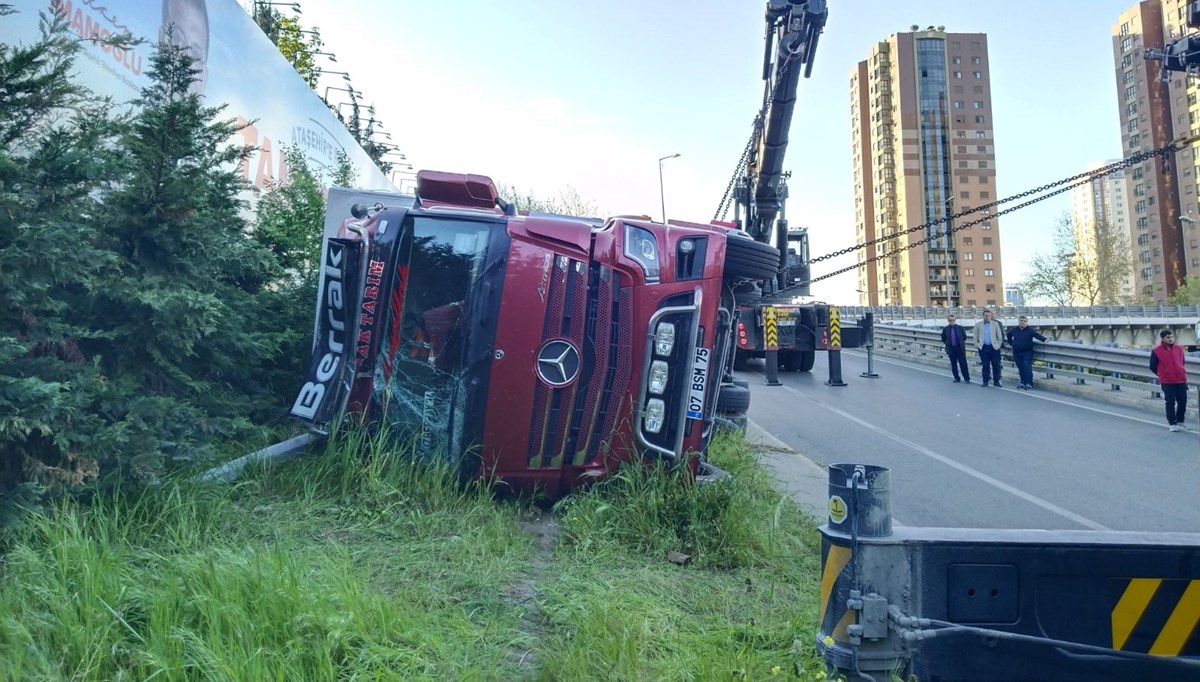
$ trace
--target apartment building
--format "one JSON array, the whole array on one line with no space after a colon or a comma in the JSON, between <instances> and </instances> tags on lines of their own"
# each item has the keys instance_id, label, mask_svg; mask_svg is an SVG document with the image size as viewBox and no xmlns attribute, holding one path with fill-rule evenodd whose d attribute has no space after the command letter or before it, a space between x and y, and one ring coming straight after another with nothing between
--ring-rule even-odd
<instances>
[{"instance_id":1,"label":"apartment building","mask_svg":"<svg viewBox=\"0 0 1200 682\"><path fill-rule=\"evenodd\" d=\"M1161 48L1168 42L1192 31L1186 25L1186 2L1182 0L1144 0L1121 14L1111 31L1124 156L1159 147L1180 136L1200 133L1200 105L1196 104L1200 89L1182 74L1173 73L1163 82L1159 62L1144 60L1145 48ZM1200 190L1200 162L1194 145L1174 154L1168 164L1153 158L1128 169L1132 217L1131 243L1133 248L1134 284L1137 297L1163 304L1188 275L1200 275Z\"/></svg>"},{"instance_id":2,"label":"apartment building","mask_svg":"<svg viewBox=\"0 0 1200 682\"><path fill-rule=\"evenodd\" d=\"M1112 173L1093 177L1091 182L1074 187L1071 192L1071 220L1077 252L1089 252L1095 257L1097 232L1102 224L1122 237L1122 243L1132 248L1136 245L1138 237L1135 233L1130 180L1131 174L1122 169ZM1149 262L1149 253L1144 262L1137 261L1137 249L1134 248L1133 267L1120 288L1121 297L1127 300L1136 297L1136 271ZM1091 172L1120 161L1115 159L1089 164L1087 171ZM1089 301L1082 300L1072 301L1073 305L1087 305ZM1148 244L1149 236L1142 236L1143 243Z\"/></svg>"},{"instance_id":3,"label":"apartment building","mask_svg":"<svg viewBox=\"0 0 1200 682\"><path fill-rule=\"evenodd\" d=\"M869 305L1001 305L1004 301L999 220L979 213L947 224L948 215L996 201L995 157L987 39L984 33L946 33L943 27L913 28L910 32L892 34L875 45L850 74L852 137L856 207L856 237L859 243L881 239L880 243L859 251L858 287L861 303Z\"/></svg>"}]
</instances>

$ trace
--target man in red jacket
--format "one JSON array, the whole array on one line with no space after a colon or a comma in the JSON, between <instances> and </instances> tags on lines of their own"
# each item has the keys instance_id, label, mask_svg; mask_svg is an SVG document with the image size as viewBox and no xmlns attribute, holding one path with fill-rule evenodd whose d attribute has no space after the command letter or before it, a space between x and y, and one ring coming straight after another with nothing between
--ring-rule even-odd
<instances>
[{"instance_id":1,"label":"man in red jacket","mask_svg":"<svg viewBox=\"0 0 1200 682\"><path fill-rule=\"evenodd\" d=\"M1160 334L1160 344L1153 348L1150 355L1150 368L1158 377L1164 397L1169 430L1174 432L1183 430L1188 388L1183 349L1176 345L1171 331L1163 330Z\"/></svg>"}]
</instances>

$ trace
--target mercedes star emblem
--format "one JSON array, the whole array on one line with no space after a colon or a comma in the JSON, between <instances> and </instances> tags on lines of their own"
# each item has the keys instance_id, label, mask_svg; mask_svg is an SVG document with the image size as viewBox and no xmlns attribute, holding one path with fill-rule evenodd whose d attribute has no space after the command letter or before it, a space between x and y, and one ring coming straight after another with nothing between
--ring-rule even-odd
<instances>
[{"instance_id":1,"label":"mercedes star emblem","mask_svg":"<svg viewBox=\"0 0 1200 682\"><path fill-rule=\"evenodd\" d=\"M581 363L579 351L573 344L564 340L552 340L543 345L537 356L537 372L540 378L548 384L554 387L559 387L567 385L574 381L579 374Z\"/></svg>"}]
</instances>

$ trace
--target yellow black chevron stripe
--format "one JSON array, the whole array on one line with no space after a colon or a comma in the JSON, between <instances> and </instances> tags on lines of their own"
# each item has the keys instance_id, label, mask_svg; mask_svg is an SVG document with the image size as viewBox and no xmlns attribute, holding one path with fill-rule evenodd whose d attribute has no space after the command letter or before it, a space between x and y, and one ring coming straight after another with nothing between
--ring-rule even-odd
<instances>
[{"instance_id":1,"label":"yellow black chevron stripe","mask_svg":"<svg viewBox=\"0 0 1200 682\"><path fill-rule=\"evenodd\" d=\"M1149 578L1121 579L1124 586L1111 612L1112 644L1114 649L1168 657L1183 656L1200 656L1200 584L1200 580Z\"/></svg>"},{"instance_id":2,"label":"yellow black chevron stripe","mask_svg":"<svg viewBox=\"0 0 1200 682\"><path fill-rule=\"evenodd\" d=\"M777 316L777 312L773 306L766 306L763 311L764 321L765 350L778 350L779 344L778 339Z\"/></svg>"},{"instance_id":3,"label":"yellow black chevron stripe","mask_svg":"<svg viewBox=\"0 0 1200 682\"><path fill-rule=\"evenodd\" d=\"M837 307L831 305L829 308L829 347L835 349L840 349L842 345L840 330L840 314Z\"/></svg>"}]
</instances>

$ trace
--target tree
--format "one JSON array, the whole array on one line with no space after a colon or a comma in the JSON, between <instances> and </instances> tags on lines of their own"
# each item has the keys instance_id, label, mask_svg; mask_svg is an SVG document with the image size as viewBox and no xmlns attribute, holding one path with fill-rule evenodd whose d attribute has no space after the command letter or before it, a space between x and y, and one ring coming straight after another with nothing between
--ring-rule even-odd
<instances>
[{"instance_id":1,"label":"tree","mask_svg":"<svg viewBox=\"0 0 1200 682\"><path fill-rule=\"evenodd\" d=\"M1069 286L1074 300L1088 306L1105 305L1121 305L1130 303L1133 297L1128 280L1132 273L1131 250L1125 235L1106 221L1097 221L1094 225L1082 226L1083 230L1076 233L1076 248L1074 257L1070 261ZM1069 217L1064 219L1069 226Z\"/></svg>"},{"instance_id":2,"label":"tree","mask_svg":"<svg viewBox=\"0 0 1200 682\"><path fill-rule=\"evenodd\" d=\"M582 198L574 187L568 186L561 190L557 197L550 198L538 197L531 192L523 191L508 185L500 185L497 190L501 197L510 202L515 204L519 211L534 211L584 217L599 217L600 210L595 202Z\"/></svg>"},{"instance_id":3,"label":"tree","mask_svg":"<svg viewBox=\"0 0 1200 682\"><path fill-rule=\"evenodd\" d=\"M160 44L150 60L149 83L135 103L137 111L123 138L119 181L104 197L98 220L101 246L113 257L101 273L83 319L105 333L80 345L88 357L95 357L105 379L104 416L110 425L110 438L93 449L102 470L125 481L152 481L174 462L196 462L219 454L219 445L234 439L253 440L263 435L255 426L284 411L260 377L281 346L281 333L264 325L259 311L273 296L267 285L279 270L278 262L246 230L239 196L245 184L235 167L247 150L228 143L237 130L232 120L221 120L224 107L208 108L189 89L198 72L190 52L168 40Z\"/></svg>"},{"instance_id":4,"label":"tree","mask_svg":"<svg viewBox=\"0 0 1200 682\"><path fill-rule=\"evenodd\" d=\"M1169 301L1172 305L1200 305L1200 277L1194 276L1185 278L1183 285L1178 288L1170 298Z\"/></svg>"},{"instance_id":5,"label":"tree","mask_svg":"<svg viewBox=\"0 0 1200 682\"><path fill-rule=\"evenodd\" d=\"M315 63L316 54L321 51L323 44L316 30L306 34L298 19L283 15L269 5L254 2L253 19L286 59L296 70L309 87L316 89L320 73Z\"/></svg>"},{"instance_id":6,"label":"tree","mask_svg":"<svg viewBox=\"0 0 1200 682\"><path fill-rule=\"evenodd\" d=\"M1132 271L1131 252L1124 234L1103 220L1076 231L1069 215L1064 214L1056 223L1052 232L1053 251L1049 252L1036 252L1027 265L1027 276L1019 286L1029 300L1048 300L1057 305L1120 305L1132 302L1133 294L1128 289L1128 280Z\"/></svg>"},{"instance_id":7,"label":"tree","mask_svg":"<svg viewBox=\"0 0 1200 682\"><path fill-rule=\"evenodd\" d=\"M1069 266L1075 251L1073 234L1069 224L1065 224L1060 220L1053 229L1052 236L1053 251L1049 253L1043 252L1036 252L1027 264L1027 273L1025 279L1019 285L1022 292L1028 301L1047 300L1056 305L1067 306L1071 304Z\"/></svg>"},{"instance_id":8,"label":"tree","mask_svg":"<svg viewBox=\"0 0 1200 682\"><path fill-rule=\"evenodd\" d=\"M109 116L113 104L71 81L70 74L81 49L54 5L49 13L41 13L41 37L29 47L0 44L0 82L5 95L0 98L0 271L0 525L11 518L15 505L32 502L41 489L83 485L97 476L99 466L89 452L108 435L106 424L99 415L104 387L96 367L80 347L104 333L77 315L98 285L98 272L112 264L112 256L99 247L94 220L101 207L96 199L115 179L119 155L113 147L121 123ZM11 8L0 5L0 15L11 13Z\"/></svg>"}]
</instances>

